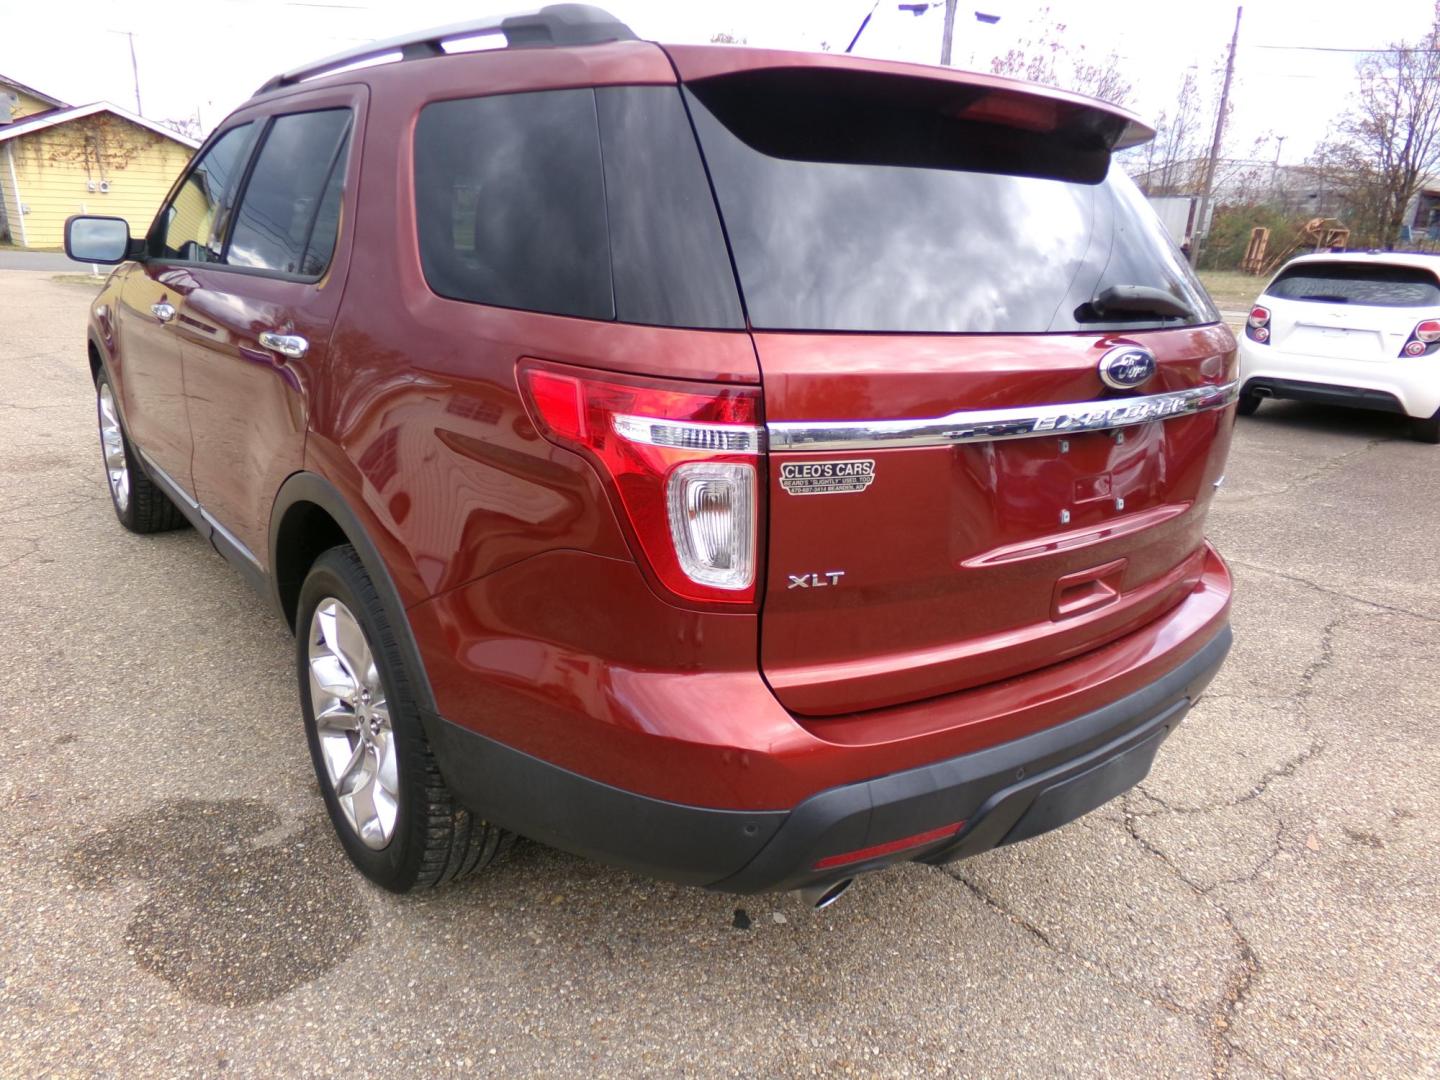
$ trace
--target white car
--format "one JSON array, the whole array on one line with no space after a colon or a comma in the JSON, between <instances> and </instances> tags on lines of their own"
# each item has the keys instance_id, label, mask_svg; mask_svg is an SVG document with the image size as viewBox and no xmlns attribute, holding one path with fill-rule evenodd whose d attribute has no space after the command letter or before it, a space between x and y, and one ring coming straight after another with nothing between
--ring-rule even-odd
<instances>
[{"instance_id":1,"label":"white car","mask_svg":"<svg viewBox=\"0 0 1440 1080\"><path fill-rule=\"evenodd\" d=\"M1356 253L1306 255L1292 260L1279 271L1255 302L1240 340L1241 415L1251 415L1267 397L1360 407L1410 416L1418 439L1440 444L1440 254Z\"/></svg>"}]
</instances>

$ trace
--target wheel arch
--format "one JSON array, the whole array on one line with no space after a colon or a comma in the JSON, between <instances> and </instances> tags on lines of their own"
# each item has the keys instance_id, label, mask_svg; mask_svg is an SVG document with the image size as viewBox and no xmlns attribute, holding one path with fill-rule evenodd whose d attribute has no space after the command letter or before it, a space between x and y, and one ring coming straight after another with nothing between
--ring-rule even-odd
<instances>
[{"instance_id":1,"label":"wheel arch","mask_svg":"<svg viewBox=\"0 0 1440 1080\"><path fill-rule=\"evenodd\" d=\"M100 373L105 366L103 358L104 353L95 336L91 333L87 338L87 350L89 365L92 377L92 382L98 382Z\"/></svg>"},{"instance_id":2,"label":"wheel arch","mask_svg":"<svg viewBox=\"0 0 1440 1080\"><path fill-rule=\"evenodd\" d=\"M272 603L296 634L302 630L295 624L300 590L311 566L323 551L347 542L355 549L379 596L386 616L409 668L417 704L426 713L435 714L435 702L428 675L399 592L385 562L358 515L335 486L317 474L302 471L289 477L282 485L273 506L269 534L269 585Z\"/></svg>"}]
</instances>

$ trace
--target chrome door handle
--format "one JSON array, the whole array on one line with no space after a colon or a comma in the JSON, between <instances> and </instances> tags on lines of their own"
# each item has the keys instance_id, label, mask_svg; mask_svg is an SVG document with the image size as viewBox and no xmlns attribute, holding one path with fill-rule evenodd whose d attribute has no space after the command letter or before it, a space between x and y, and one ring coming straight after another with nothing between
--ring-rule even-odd
<instances>
[{"instance_id":1,"label":"chrome door handle","mask_svg":"<svg viewBox=\"0 0 1440 1080\"><path fill-rule=\"evenodd\" d=\"M282 334L270 331L263 331L258 336L259 343L263 346L289 358L296 359L304 357L308 349L308 341L302 336L290 334Z\"/></svg>"},{"instance_id":2,"label":"chrome door handle","mask_svg":"<svg viewBox=\"0 0 1440 1080\"><path fill-rule=\"evenodd\" d=\"M167 302L162 302L151 305L151 311L158 320L162 322L168 322L173 319L176 313L175 307Z\"/></svg>"}]
</instances>

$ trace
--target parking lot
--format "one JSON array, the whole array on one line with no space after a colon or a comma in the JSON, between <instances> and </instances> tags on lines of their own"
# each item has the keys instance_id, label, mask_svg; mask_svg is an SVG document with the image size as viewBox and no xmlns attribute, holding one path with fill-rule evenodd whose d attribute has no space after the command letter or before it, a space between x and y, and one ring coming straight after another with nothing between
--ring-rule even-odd
<instances>
[{"instance_id":1,"label":"parking lot","mask_svg":"<svg viewBox=\"0 0 1440 1080\"><path fill-rule=\"evenodd\" d=\"M1071 1075L1440 1076L1440 754L1434 684L1440 650L1440 448L1409 441L1397 418L1272 402L1240 426L1210 531L1237 577L1232 658L1136 792L1051 835L942 869L910 866L860 881L838 905L814 915L792 896L731 897L659 883L524 843L495 871L425 897L392 897L352 872L324 817L299 722L289 633L231 569L189 530L145 539L121 530L105 495L83 340L90 285L0 269L0 733L0 1075L307 1075Z\"/></svg>"}]
</instances>

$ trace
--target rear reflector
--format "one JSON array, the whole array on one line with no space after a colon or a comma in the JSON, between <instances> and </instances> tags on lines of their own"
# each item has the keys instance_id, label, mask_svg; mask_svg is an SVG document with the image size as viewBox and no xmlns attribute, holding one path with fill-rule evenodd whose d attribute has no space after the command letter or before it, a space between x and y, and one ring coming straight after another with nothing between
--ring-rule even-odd
<instances>
[{"instance_id":1,"label":"rear reflector","mask_svg":"<svg viewBox=\"0 0 1440 1080\"><path fill-rule=\"evenodd\" d=\"M825 857L815 863L811 869L818 871L861 862L927 845L954 835L965 825L964 820L892 841L845 853Z\"/></svg>"}]
</instances>

